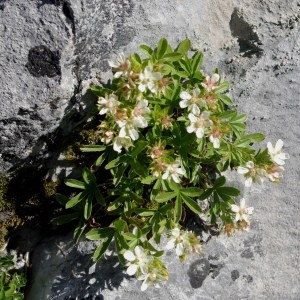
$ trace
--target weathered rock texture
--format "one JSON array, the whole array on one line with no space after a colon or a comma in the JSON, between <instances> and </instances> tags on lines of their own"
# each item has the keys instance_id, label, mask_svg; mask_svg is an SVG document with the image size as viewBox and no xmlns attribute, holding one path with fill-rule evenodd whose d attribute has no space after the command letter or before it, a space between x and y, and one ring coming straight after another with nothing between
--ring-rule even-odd
<instances>
[{"instance_id":1,"label":"weathered rock texture","mask_svg":"<svg viewBox=\"0 0 300 300\"><path fill-rule=\"evenodd\" d=\"M300 2L293 0L262 0L258 1L236 0L171 0L164 1L102 0L65 1L43 0L12 0L0 2L0 76L2 87L0 97L1 159L0 163L1 171L7 170L16 164L39 155L43 158L49 154L49 145L56 129L66 132L85 117L87 104L81 98L90 81L109 78L107 59L121 51L128 53L135 51L141 42L154 46L161 37L166 37L174 46L185 37L190 38L194 48L203 50L205 55L204 71L210 73L216 66L231 82L231 95L240 111L249 114L248 132L263 131L273 143L279 138L283 139L291 159L286 165L286 174L281 186L267 185L263 188L253 188L247 196L251 205L255 206L254 222L250 233L236 236L229 239L222 237L211 239L205 248L205 255L193 258L183 266L167 255L166 259L172 280L162 289L154 289L141 294L135 281L119 275L120 267L113 267L114 258L110 258L91 269L92 262L85 259L93 244L87 244L86 253L81 246L75 247L68 238L59 245L59 238L47 242L45 248L39 248L34 252L32 287L27 298L31 300L52 299L267 299L300 299L299 248L299 166L299 108L300 36L298 24L300 16Z\"/></svg>"}]
</instances>

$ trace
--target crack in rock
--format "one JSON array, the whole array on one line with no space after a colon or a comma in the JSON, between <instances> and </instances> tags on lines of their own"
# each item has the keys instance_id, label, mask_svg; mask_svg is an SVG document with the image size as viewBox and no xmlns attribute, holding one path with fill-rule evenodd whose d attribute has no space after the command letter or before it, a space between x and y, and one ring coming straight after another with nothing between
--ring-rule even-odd
<instances>
[{"instance_id":1,"label":"crack in rock","mask_svg":"<svg viewBox=\"0 0 300 300\"><path fill-rule=\"evenodd\" d=\"M230 24L229 23L232 36L237 38L239 43L240 51L245 57L251 57L255 55L260 58L264 50L258 46L262 44L257 34L254 30L252 26L245 21L242 14L239 10L235 8L231 16Z\"/></svg>"}]
</instances>

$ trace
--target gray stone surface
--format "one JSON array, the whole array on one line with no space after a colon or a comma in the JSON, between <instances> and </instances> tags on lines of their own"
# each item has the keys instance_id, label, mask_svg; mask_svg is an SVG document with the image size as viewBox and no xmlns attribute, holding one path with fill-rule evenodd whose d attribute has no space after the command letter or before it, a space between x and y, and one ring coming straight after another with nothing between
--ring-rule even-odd
<instances>
[{"instance_id":1,"label":"gray stone surface","mask_svg":"<svg viewBox=\"0 0 300 300\"><path fill-rule=\"evenodd\" d=\"M55 130L68 112L71 98L77 85L77 79L73 71L74 65L74 35L66 13L64 13L62 5L58 5L58 1L45 0L41 1L35 0L24 1L20 0L11 0L9 1L1 1L0 18L0 80L1 84L0 103L0 128L1 132L0 143L0 173L4 172L28 157L43 153L47 147L47 135Z\"/></svg>"},{"instance_id":2,"label":"gray stone surface","mask_svg":"<svg viewBox=\"0 0 300 300\"><path fill-rule=\"evenodd\" d=\"M273 144L279 138L284 140L286 149L291 158L286 164L286 173L281 185L267 185L246 191L248 202L256 208L250 233L239 234L231 238L223 236L211 239L206 245L203 256L193 257L183 266L171 256L165 255L171 278L168 284L161 289L152 289L144 293L140 292L136 281L120 274L113 258L109 258L92 268L92 263L88 258L92 244L85 242L87 250L80 244L77 249L69 239L59 238L47 241L34 251L32 288L27 298L31 300L52 299L132 299L192 299L300 299L299 252L300 248L299 223L300 206L299 201L299 110L300 35L299 31L300 1L257 0L253 1L241 0L189 0L147 1L116 0L112 1L88 0L67 2L63 1L27 1L9 0L0 3L0 61L2 89L0 96L0 114L2 169L6 169L14 164L16 158L25 158L42 136L62 125L71 108L76 111L85 110L84 103L80 102L80 93L84 94L89 82L101 77L105 82L109 77L107 59L122 51L130 54L141 42L154 46L161 37L165 37L174 45L183 38L190 38L195 49L203 49L205 56L204 70L209 73L216 67L231 81L231 95L240 111L249 114L248 132L262 131ZM32 76L27 66L29 50L43 44L54 53L59 50L61 75L56 67L52 69L51 75ZM82 90L76 97L75 87L80 83ZM65 255L69 252L75 255Z\"/></svg>"}]
</instances>

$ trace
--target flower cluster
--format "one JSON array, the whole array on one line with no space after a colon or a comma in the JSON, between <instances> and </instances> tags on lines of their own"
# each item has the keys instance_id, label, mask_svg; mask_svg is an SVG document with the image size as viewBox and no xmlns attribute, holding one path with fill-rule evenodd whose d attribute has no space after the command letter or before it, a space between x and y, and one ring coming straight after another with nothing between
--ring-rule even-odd
<instances>
[{"instance_id":1,"label":"flower cluster","mask_svg":"<svg viewBox=\"0 0 300 300\"><path fill-rule=\"evenodd\" d=\"M141 286L141 290L144 291L150 286L152 285L156 287L160 287L160 284L168 279L168 273L163 263L157 258L149 254L149 251L145 249L141 246L135 246L134 251L128 250L124 252L124 258L128 261L126 265L128 266L127 270L127 274L131 276L135 274L137 279L143 281Z\"/></svg>"},{"instance_id":2,"label":"flower cluster","mask_svg":"<svg viewBox=\"0 0 300 300\"><path fill-rule=\"evenodd\" d=\"M181 259L179 260L184 261L186 259L188 255L192 253L196 253L200 254L202 251L202 247L194 233L190 231L187 231L181 230L177 227L171 231L170 236L169 234L170 239L166 245L167 250L175 249L176 255Z\"/></svg>"},{"instance_id":3,"label":"flower cluster","mask_svg":"<svg viewBox=\"0 0 300 300\"><path fill-rule=\"evenodd\" d=\"M168 231L170 238L165 248L173 249L182 262L190 253L201 253L201 245L193 232L185 230L194 214L204 225L219 231L223 228L230 236L236 229L248 231L253 208L246 206L244 198L238 206L235 199L241 194L239 190L226 184L226 178L222 175L227 169L235 170L244 176L247 187L267 179L272 182L279 182L282 177L284 162L290 157L282 151L283 143L280 139L274 147L269 142L266 148L257 150L251 145L264 141L264 135L259 133L247 134L246 129L247 116L237 112L231 99L226 94L230 86L217 69L212 70L211 75L203 74L201 70L203 55L200 51L190 52L190 40L184 40L174 50L165 39L161 39L154 49L142 44L140 48L143 55L136 53L129 55L119 54L115 60L108 62L112 69L113 77L111 83L106 86L92 86L91 90L98 97L96 121L100 123L97 129L100 144L83 146L82 150L86 152L101 152L91 169L83 168L82 181L67 178L66 185L79 189L79 193L66 201L66 208L74 208L74 213L57 219L57 223L65 223L78 217L79 221L75 231L77 241L86 228L92 227L86 234L87 239L103 241L93 256L95 260L99 260L112 241L115 243L119 259L127 268L127 273L142 281L141 289L145 291L150 285L157 286L168 278L168 273L163 263L158 258L164 252L154 248L152 241L159 245L163 234ZM94 228L95 219L102 219L104 213L109 217Z\"/></svg>"},{"instance_id":4,"label":"flower cluster","mask_svg":"<svg viewBox=\"0 0 300 300\"><path fill-rule=\"evenodd\" d=\"M252 207L247 207L246 204L244 197L240 201L240 205L236 205L236 204L231 205L231 210L234 212L235 216L234 222L237 229L246 230L244 231L249 231L251 216L253 213L254 208ZM230 236L233 232L235 227L230 227L230 223L225 230Z\"/></svg>"},{"instance_id":5,"label":"flower cluster","mask_svg":"<svg viewBox=\"0 0 300 300\"><path fill-rule=\"evenodd\" d=\"M244 175L246 179L245 184L246 187L251 187L252 183L256 182L260 184L263 183L264 179L268 179L272 182L279 182L280 178L282 178L284 169L283 166L285 164L285 160L289 158L289 155L283 152L282 153L283 141L278 139L274 148L270 142L267 143L268 155L269 161L260 162L256 164L252 161L246 162L245 166L240 166L236 169L238 173Z\"/></svg>"}]
</instances>

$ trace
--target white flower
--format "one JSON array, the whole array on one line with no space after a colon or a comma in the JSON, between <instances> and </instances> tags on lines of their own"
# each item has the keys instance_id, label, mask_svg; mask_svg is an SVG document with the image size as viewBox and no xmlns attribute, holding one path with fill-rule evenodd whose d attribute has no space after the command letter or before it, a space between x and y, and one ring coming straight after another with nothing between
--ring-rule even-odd
<instances>
[{"instance_id":1,"label":"white flower","mask_svg":"<svg viewBox=\"0 0 300 300\"><path fill-rule=\"evenodd\" d=\"M182 108L188 108L188 111L190 111L195 115L199 115L200 113L200 109L199 107L205 106L206 101L199 99L200 89L198 88L196 88L192 90L192 95L189 93L185 91L181 92L180 94L180 98L183 99L179 102L179 106Z\"/></svg>"},{"instance_id":2,"label":"white flower","mask_svg":"<svg viewBox=\"0 0 300 300\"><path fill-rule=\"evenodd\" d=\"M215 73L210 77L211 76L206 76L206 78L205 82L201 83L201 84L206 90L207 91L209 92L217 88L220 77L219 74Z\"/></svg>"},{"instance_id":3,"label":"white flower","mask_svg":"<svg viewBox=\"0 0 300 300\"><path fill-rule=\"evenodd\" d=\"M267 175L270 181L274 182L278 182L283 176L283 174L284 168L282 166L274 165L272 167L267 170Z\"/></svg>"},{"instance_id":4,"label":"white flower","mask_svg":"<svg viewBox=\"0 0 300 300\"><path fill-rule=\"evenodd\" d=\"M125 126L122 126L119 133L119 137L123 138L127 138L128 137L135 141L136 140L138 139L139 135L138 131L137 130L133 125L134 124L126 123Z\"/></svg>"},{"instance_id":5,"label":"white flower","mask_svg":"<svg viewBox=\"0 0 300 300\"><path fill-rule=\"evenodd\" d=\"M271 158L271 160L280 166L284 165L285 163L285 161L283 160L289 159L289 155L285 153L282 152L283 142L280 138L276 143L274 148L270 142L267 143L268 152Z\"/></svg>"},{"instance_id":6,"label":"white flower","mask_svg":"<svg viewBox=\"0 0 300 300\"><path fill-rule=\"evenodd\" d=\"M108 112L112 113L113 115L116 111L116 109L120 103L121 102L117 101L117 97L114 94L108 95L106 93L105 98L101 97L99 97L98 102L98 106L100 110L99 113L101 115L105 114Z\"/></svg>"},{"instance_id":7,"label":"white flower","mask_svg":"<svg viewBox=\"0 0 300 300\"><path fill-rule=\"evenodd\" d=\"M262 185L264 177L266 177L266 173L263 169L255 167L254 163L252 161L248 161L246 164L246 167L241 167L240 165L237 169L237 172L240 174L244 175L247 179L245 181L245 185L246 187L250 187L254 181Z\"/></svg>"},{"instance_id":8,"label":"white flower","mask_svg":"<svg viewBox=\"0 0 300 300\"><path fill-rule=\"evenodd\" d=\"M130 62L123 53L120 53L117 57L115 61L109 60L108 63L110 67L114 68L116 72L113 76L114 78L118 78L123 75L126 75L129 70L131 66L131 64Z\"/></svg>"},{"instance_id":9,"label":"white flower","mask_svg":"<svg viewBox=\"0 0 300 300\"><path fill-rule=\"evenodd\" d=\"M124 136L126 137L115 137L114 141L113 146L114 151L121 153L123 147L127 150L132 144L130 137Z\"/></svg>"},{"instance_id":10,"label":"white flower","mask_svg":"<svg viewBox=\"0 0 300 300\"><path fill-rule=\"evenodd\" d=\"M168 276L167 275L162 273L160 269L156 268L153 268L149 273L140 275L137 279L139 280L143 280L143 282L141 286L141 291L145 291L149 286L153 286L157 288L160 288L160 283L167 280L168 278Z\"/></svg>"},{"instance_id":11,"label":"white flower","mask_svg":"<svg viewBox=\"0 0 300 300\"><path fill-rule=\"evenodd\" d=\"M123 254L124 258L129 262L126 265L128 266L127 270L127 274L131 276L135 274L140 274L140 273L144 274L148 274L148 267L153 261L153 257L149 255L147 250L140 246L136 246L133 252L129 250L125 251L124 256Z\"/></svg>"},{"instance_id":12,"label":"white flower","mask_svg":"<svg viewBox=\"0 0 300 300\"><path fill-rule=\"evenodd\" d=\"M101 142L104 142L102 143L108 144L113 140L114 136L114 132L113 132L109 130L107 131L105 131L102 136L101 138Z\"/></svg>"},{"instance_id":13,"label":"white flower","mask_svg":"<svg viewBox=\"0 0 300 300\"><path fill-rule=\"evenodd\" d=\"M252 207L246 207L245 199L243 198L242 198L239 206L235 204L233 205L231 205L231 210L236 213L235 220L236 222L240 221L244 221L249 224L250 220L250 218L253 213L254 208Z\"/></svg>"},{"instance_id":14,"label":"white flower","mask_svg":"<svg viewBox=\"0 0 300 300\"><path fill-rule=\"evenodd\" d=\"M171 249L175 249L176 255L184 259L186 255L188 255L191 253L201 253L202 249L202 248L198 240L193 232L180 230L179 228L174 228L171 232L170 239L166 245L166 249L171 250Z\"/></svg>"},{"instance_id":15,"label":"white flower","mask_svg":"<svg viewBox=\"0 0 300 300\"><path fill-rule=\"evenodd\" d=\"M148 123L145 117L146 116L150 113L150 110L148 106L148 101L144 99L144 100L139 101L138 103L133 110L132 113L133 116L132 121L135 126L139 128L146 128L148 125Z\"/></svg>"},{"instance_id":16,"label":"white flower","mask_svg":"<svg viewBox=\"0 0 300 300\"><path fill-rule=\"evenodd\" d=\"M183 168L180 163L181 162L174 162L174 163L166 165L165 173L162 175L162 179L167 180L172 180L177 183L180 183L180 178L186 174L185 170Z\"/></svg>"},{"instance_id":17,"label":"white flower","mask_svg":"<svg viewBox=\"0 0 300 300\"><path fill-rule=\"evenodd\" d=\"M175 248L175 251L178 256L182 256L184 253L184 248L185 248L183 236L181 234L181 230L178 228L174 228L171 232L171 237L167 244L166 245L166 249L170 250Z\"/></svg>"},{"instance_id":18,"label":"white flower","mask_svg":"<svg viewBox=\"0 0 300 300\"><path fill-rule=\"evenodd\" d=\"M220 148L220 140L217 136L216 138L212 133L209 138L209 141L213 143L213 147L217 149L218 148Z\"/></svg>"},{"instance_id":19,"label":"white flower","mask_svg":"<svg viewBox=\"0 0 300 300\"><path fill-rule=\"evenodd\" d=\"M139 74L140 83L138 87L138 88L141 92L145 92L147 87L152 93L156 93L157 91L157 81L161 79L163 76L161 73L157 72L153 72L153 70L152 66L147 66L144 70L144 72Z\"/></svg>"},{"instance_id":20,"label":"white flower","mask_svg":"<svg viewBox=\"0 0 300 300\"><path fill-rule=\"evenodd\" d=\"M204 136L205 128L213 125L213 122L209 119L210 113L209 111L205 111L199 115L195 115L191 113L189 113L188 117L191 123L187 128L187 132L190 133L195 132L197 137L197 138L201 138Z\"/></svg>"}]
</instances>

